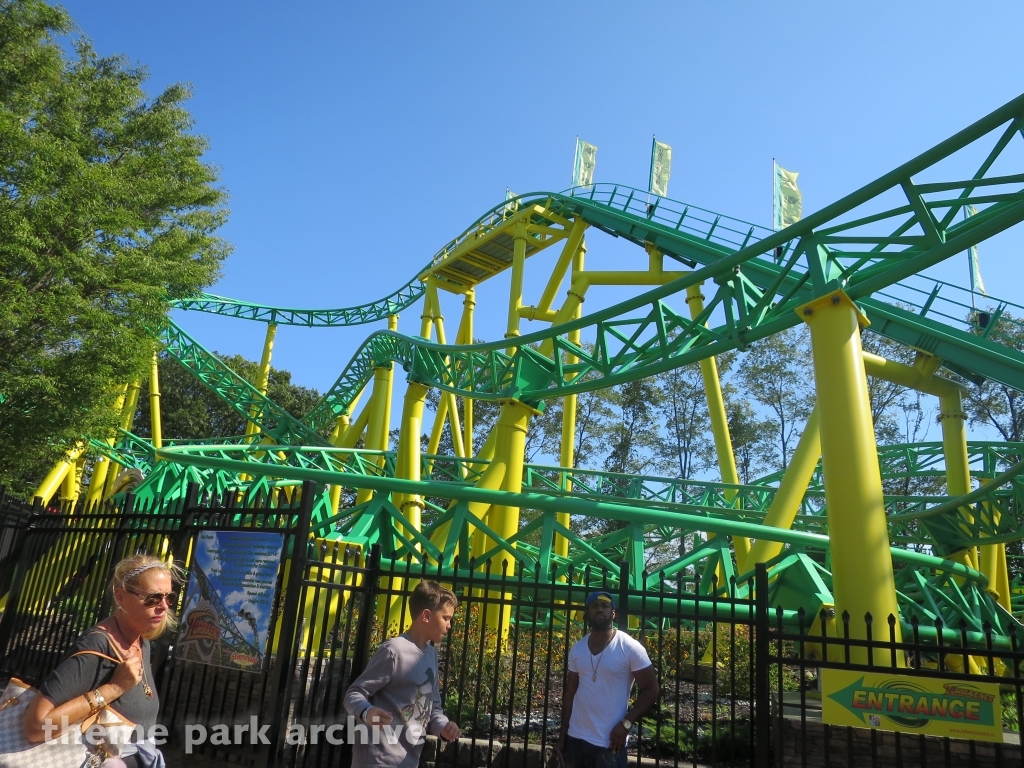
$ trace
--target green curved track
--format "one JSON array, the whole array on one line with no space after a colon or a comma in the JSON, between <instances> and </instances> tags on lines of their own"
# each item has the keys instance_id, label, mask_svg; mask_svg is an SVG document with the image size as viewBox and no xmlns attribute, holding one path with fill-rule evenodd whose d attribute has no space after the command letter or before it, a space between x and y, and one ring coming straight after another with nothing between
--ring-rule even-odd
<instances>
[{"instance_id":1,"label":"green curved track","mask_svg":"<svg viewBox=\"0 0 1024 768\"><path fill-rule=\"evenodd\" d=\"M925 278L920 272L1024 220L1024 166L1008 147L1024 138L1024 95L913 160L783 231L773 231L665 198L647 206L646 193L618 185L595 185L587 190L531 193L493 207L432 258L433 266L467 240L504 223L511 206L533 211L533 223L542 226L572 219L639 245L650 245L693 269L688 275L600 311L537 333L482 344L445 346L381 330L370 335L317 406L299 421L264 397L170 320L157 332L170 355L277 444L273 452L239 439L195 445L170 444L156 454L140 439L125 433L115 449L93 442L95 451L150 472L138 494L147 504L180 493L184 482L197 481L213 493L248 485L249 494L308 478L377 492L369 503L332 515L325 495L316 506L318 533L383 546L390 557L427 554L453 568L454 542L443 552L429 541L436 526L483 527L467 510L469 501L499 501L471 485L484 463L466 459L467 479L451 470L453 458L427 458L421 483L393 478L394 455L331 449L323 437L382 365L399 363L411 379L464 397L493 400L515 398L530 404L640 378L747 345L800 323L797 307L841 288L863 308L875 333L941 357L944 367L975 380L990 379L1024 391L1024 354L1006 343L996 320L1015 305ZM786 603L788 591L828 604L827 535L820 483L811 485L792 532L759 527L778 478L738 488L683 479L618 476L568 468L531 466L526 469L523 494L501 494L501 504L536 510L538 515L517 536L496 546L510 553L524 568L563 572L571 565L612 565L623 558L632 563L634 581L650 581L696 566L735 575L725 534L780 540L788 546L773 565L777 602ZM1014 621L985 594L984 576L937 556L971 545L1017 540L1022 536L1020 445L973 444L974 476L989 483L965 498L887 496L894 560L900 563L900 603L904 621L913 615L957 617L978 631L985 620L1004 633ZM351 308L310 310L268 307L206 294L176 303L175 307L270 323L315 326L357 325L382 320L415 304L425 292L417 277L384 299ZM883 475L894 477L941 475L941 445L882 449ZM448 508L434 508L434 527L404 539L391 493L415 493L453 501ZM724 534L672 559L652 574L643 572L644 552L697 532ZM612 534L584 539L557 525L556 512L569 512L627 523ZM700 284L708 299L699 318L674 309L687 287ZM946 178L940 170L956 155L976 158L966 178ZM555 534L571 539L570 559L561 561L549 549ZM577 329L594 347L584 349L568 340ZM973 308L978 300L991 309L984 326Z\"/></svg>"}]
</instances>

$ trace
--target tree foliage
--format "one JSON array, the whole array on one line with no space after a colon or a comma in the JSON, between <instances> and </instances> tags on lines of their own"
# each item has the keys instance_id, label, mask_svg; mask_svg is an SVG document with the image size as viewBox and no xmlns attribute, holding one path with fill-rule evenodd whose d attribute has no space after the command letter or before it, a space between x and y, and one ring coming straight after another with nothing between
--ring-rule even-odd
<instances>
[{"instance_id":1,"label":"tree foliage","mask_svg":"<svg viewBox=\"0 0 1024 768\"><path fill-rule=\"evenodd\" d=\"M158 366L160 397L161 432L164 438L183 438L187 439L236 436L244 433L247 421L243 416L218 397L176 361L161 353ZM267 397L299 419L312 409L321 395L314 389L292 384L290 371L270 367ZM133 432L143 437L151 437L151 414L148 381L142 388ZM218 354L225 364L253 385L257 383L259 364L238 355L222 356Z\"/></svg>"},{"instance_id":2,"label":"tree foliage","mask_svg":"<svg viewBox=\"0 0 1024 768\"><path fill-rule=\"evenodd\" d=\"M971 387L965 405L973 424L995 429L1004 440L1011 442L1024 442L1024 391L990 380L986 380L982 384ZM1024 352L1024 320L1004 311L995 321L993 329L986 328L989 337L1020 352ZM990 319L993 313L986 313Z\"/></svg>"},{"instance_id":3,"label":"tree foliage","mask_svg":"<svg viewBox=\"0 0 1024 768\"><path fill-rule=\"evenodd\" d=\"M762 423L762 428L770 428L774 433L772 441L761 442L764 460L774 469L786 469L807 417L814 405L815 398L809 334L806 328L802 326L784 331L755 343L740 364L738 372L739 383L748 396L764 407L774 418Z\"/></svg>"},{"instance_id":4,"label":"tree foliage","mask_svg":"<svg viewBox=\"0 0 1024 768\"><path fill-rule=\"evenodd\" d=\"M192 121L183 104L190 94L185 86L174 85L152 99L141 90L147 72L119 57L99 57L84 37L71 38L74 27L66 12L37 0L0 0L0 400L0 480L22 491L81 437L108 435L116 419L112 409L118 388L143 373L153 351L152 332L166 312L166 298L190 294L212 283L229 248L215 233L227 216L215 169L202 161L206 140L191 133ZM60 45L69 38L69 52Z\"/></svg>"}]
</instances>

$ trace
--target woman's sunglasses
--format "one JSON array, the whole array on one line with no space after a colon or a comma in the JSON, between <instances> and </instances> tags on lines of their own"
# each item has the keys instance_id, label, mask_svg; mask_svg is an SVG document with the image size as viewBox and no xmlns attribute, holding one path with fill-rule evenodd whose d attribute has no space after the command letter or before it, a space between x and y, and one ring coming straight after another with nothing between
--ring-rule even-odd
<instances>
[{"instance_id":1,"label":"woman's sunglasses","mask_svg":"<svg viewBox=\"0 0 1024 768\"><path fill-rule=\"evenodd\" d=\"M153 607L159 605L162 601L166 599L169 607L175 604L177 596L177 592L173 592L163 593L157 592L145 594L126 588L127 591L140 598L145 607Z\"/></svg>"}]
</instances>

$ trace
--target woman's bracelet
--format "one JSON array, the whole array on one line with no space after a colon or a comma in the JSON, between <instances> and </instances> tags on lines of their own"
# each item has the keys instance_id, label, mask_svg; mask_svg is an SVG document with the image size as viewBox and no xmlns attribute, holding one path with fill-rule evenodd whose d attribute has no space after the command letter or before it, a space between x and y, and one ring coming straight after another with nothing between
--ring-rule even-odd
<instances>
[{"instance_id":1,"label":"woman's bracelet","mask_svg":"<svg viewBox=\"0 0 1024 768\"><path fill-rule=\"evenodd\" d=\"M98 689L93 691L93 696L95 697L98 711L106 707L107 705L104 698Z\"/></svg>"},{"instance_id":2,"label":"woman's bracelet","mask_svg":"<svg viewBox=\"0 0 1024 768\"><path fill-rule=\"evenodd\" d=\"M83 697L85 697L90 710L90 716L96 714L99 710L99 708L95 700L96 699L91 698L90 693L86 692Z\"/></svg>"}]
</instances>

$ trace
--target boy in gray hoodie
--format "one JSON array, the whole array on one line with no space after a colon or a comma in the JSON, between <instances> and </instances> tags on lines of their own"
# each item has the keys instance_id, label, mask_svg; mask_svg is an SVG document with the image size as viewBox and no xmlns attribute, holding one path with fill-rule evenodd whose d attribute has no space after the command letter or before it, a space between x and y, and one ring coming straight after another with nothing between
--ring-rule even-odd
<instances>
[{"instance_id":1,"label":"boy in gray hoodie","mask_svg":"<svg viewBox=\"0 0 1024 768\"><path fill-rule=\"evenodd\" d=\"M348 740L353 744L352 768L416 768L427 732L450 742L460 737L460 728L443 714L440 696L435 645L449 632L458 600L452 591L432 581L421 581L410 595L409 606L413 621L408 631L381 644L362 673L347 690L344 702L347 712L355 718L356 725Z\"/></svg>"}]
</instances>

